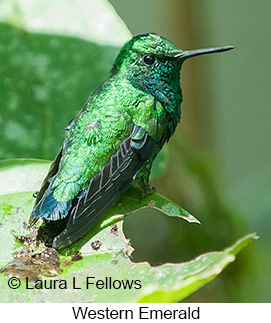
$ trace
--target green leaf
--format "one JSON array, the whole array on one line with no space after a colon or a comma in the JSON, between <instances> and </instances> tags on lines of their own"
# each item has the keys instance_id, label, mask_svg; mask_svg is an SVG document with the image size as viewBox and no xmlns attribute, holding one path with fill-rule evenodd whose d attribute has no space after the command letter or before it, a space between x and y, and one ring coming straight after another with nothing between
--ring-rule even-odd
<instances>
[{"instance_id":1,"label":"green leaf","mask_svg":"<svg viewBox=\"0 0 271 323\"><path fill-rule=\"evenodd\" d=\"M42 160L34 159L12 159L0 161L0 183L6 183L0 186L0 195L8 194L13 193L29 192L33 191L38 190L41 183L51 164L51 161Z\"/></svg>"},{"instance_id":2,"label":"green leaf","mask_svg":"<svg viewBox=\"0 0 271 323\"><path fill-rule=\"evenodd\" d=\"M169 284L165 283L164 286L157 286L158 284L154 286L152 291L150 291L140 299L140 302L175 302L180 301L200 288L212 280L224 270L229 264L235 260L238 253L249 244L258 238L257 234L253 233L240 239L231 246L220 252L211 252L201 255L192 261L172 266L166 265L160 266L163 272L167 272L168 277L175 277L177 284ZM172 274L168 274L170 270Z\"/></svg>"},{"instance_id":3,"label":"green leaf","mask_svg":"<svg viewBox=\"0 0 271 323\"><path fill-rule=\"evenodd\" d=\"M14 224L14 215L20 220L19 231L14 230L20 235L28 233L21 229L23 222L25 227L32 209L34 200L33 193L38 191L43 179L44 179L50 166L50 162L46 161L30 159L20 159L16 160L8 160L0 162L0 183L8 183L0 188L0 221L5 224L0 228L0 233L9 243L4 252L11 257L11 251L14 250L14 239L9 235L10 231ZM159 210L166 215L181 218L189 222L199 223L199 221L185 210L168 199L157 193L151 194L140 201L140 192L133 188L125 193L99 224L90 231L89 234L72 245L62 250L62 254L70 254L79 251L84 244L93 236L105 228L121 220L127 215L144 208L154 208ZM0 258L5 261L5 258L0 249ZM22 221L21 215L24 217L24 221Z\"/></svg>"},{"instance_id":4,"label":"green leaf","mask_svg":"<svg viewBox=\"0 0 271 323\"><path fill-rule=\"evenodd\" d=\"M131 35L125 24L116 13L114 9L107 0L93 0L90 2L86 0L78 0L75 2L72 0L68 0L64 2L60 0L33 1L25 0L1 0L0 5L0 20L25 31L25 32L38 33L56 34L68 36L72 36L100 44L109 45L121 46ZM75 17L80 17L80 19L75 19Z\"/></svg>"},{"instance_id":5,"label":"green leaf","mask_svg":"<svg viewBox=\"0 0 271 323\"><path fill-rule=\"evenodd\" d=\"M14 235L24 235L29 234L29 231L25 229L27 221L33 207L33 193L38 190L43 179L48 170L50 163L49 161L36 160L32 159L20 159L16 160L10 160L0 161L0 232L1 240L5 242L5 248L0 248L0 263L4 264L12 259L12 253L16 251L19 245L14 238Z\"/></svg>"},{"instance_id":6,"label":"green leaf","mask_svg":"<svg viewBox=\"0 0 271 323\"><path fill-rule=\"evenodd\" d=\"M89 95L109 76L110 70L121 45L132 36L125 25L108 2L104 0L80 0L76 1L46 0L39 1L17 0L1 0L0 5L0 73L1 77L0 98L1 113L0 120L0 134L1 138L0 159L6 158L29 157L49 159L53 159L61 146L63 139L63 132L66 126L75 116L84 104Z\"/></svg>"},{"instance_id":7,"label":"green leaf","mask_svg":"<svg viewBox=\"0 0 271 323\"><path fill-rule=\"evenodd\" d=\"M57 286L60 279L65 280L67 285L65 290L57 288L53 290L41 289L27 289L25 280L21 280L21 285L17 290L13 290L8 287L8 277L1 273L0 280L1 295L0 301L11 302L69 302L127 302L173 302L181 300L213 279L230 263L234 260L237 253L253 240L257 238L255 234L249 235L238 241L232 246L221 252L210 252L202 255L186 263L168 264L152 267L147 262L133 263L131 256L132 248L122 232L122 223L123 214L133 212L135 207L152 207L160 209L169 216L176 216L194 222L198 221L181 208L157 193L149 196L139 203L135 193L134 197L125 195L119 206L115 206L108 214L105 221L96 229L97 235L87 237L90 241L84 240L84 245L80 244L82 259L74 262L72 257L62 254L60 258L60 267L63 271L59 274L58 266L55 271L44 268L39 268L39 272L33 272L29 263L22 264L19 256L7 265L9 275L30 276L38 276L45 280L50 280L46 275L54 276ZM49 166L48 162L29 160L9 160L0 163L0 179L4 180L8 173L11 184L7 188L8 193L0 195L0 234L6 246L0 249L1 266L5 266L7 262L12 260L11 252L20 251L21 247L14 239L14 235L24 235L29 233L25 228L24 223L26 223L32 208L33 199L32 194L37 188L37 182L42 180ZM98 289L91 285L86 289L86 277L95 277L93 281L110 279L134 281L132 289ZM136 289L135 280L140 280L141 288ZM82 289L73 289L73 282L75 278L76 286ZM21 193L16 189L12 190L13 185L20 187ZM29 179L27 183L25 175L26 170ZM121 221L116 225L112 225L115 221ZM38 180L34 180L34 173ZM118 210L118 214L113 214Z\"/></svg>"}]
</instances>

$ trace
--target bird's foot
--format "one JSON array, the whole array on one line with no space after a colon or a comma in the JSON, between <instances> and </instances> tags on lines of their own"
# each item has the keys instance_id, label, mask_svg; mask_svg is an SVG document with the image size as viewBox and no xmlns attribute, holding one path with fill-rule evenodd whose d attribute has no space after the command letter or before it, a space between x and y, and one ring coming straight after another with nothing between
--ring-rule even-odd
<instances>
[{"instance_id":1,"label":"bird's foot","mask_svg":"<svg viewBox=\"0 0 271 323\"><path fill-rule=\"evenodd\" d=\"M144 186L144 188L141 188L141 191L140 202L146 197L149 195L150 195L156 192L156 189L154 187L150 186Z\"/></svg>"}]
</instances>

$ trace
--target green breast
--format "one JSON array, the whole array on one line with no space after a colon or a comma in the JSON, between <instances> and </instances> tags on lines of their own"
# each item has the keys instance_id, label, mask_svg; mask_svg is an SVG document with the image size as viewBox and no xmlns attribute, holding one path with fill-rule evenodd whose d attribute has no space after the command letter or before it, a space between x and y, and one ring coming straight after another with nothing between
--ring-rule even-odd
<instances>
[{"instance_id":1,"label":"green breast","mask_svg":"<svg viewBox=\"0 0 271 323\"><path fill-rule=\"evenodd\" d=\"M165 130L165 113L161 104L156 102L152 96L134 88L127 80L117 79L113 79L105 83L100 91L96 92L94 96L90 97L87 105L68 132L64 144L64 153L60 163L59 171L52 184L52 188L54 188L54 198L58 201L72 200L79 192L79 191L86 188L90 179L102 170L103 166L108 162L111 157L119 148L121 143L130 133L134 124L140 126L148 132L155 140L159 140Z\"/></svg>"}]
</instances>

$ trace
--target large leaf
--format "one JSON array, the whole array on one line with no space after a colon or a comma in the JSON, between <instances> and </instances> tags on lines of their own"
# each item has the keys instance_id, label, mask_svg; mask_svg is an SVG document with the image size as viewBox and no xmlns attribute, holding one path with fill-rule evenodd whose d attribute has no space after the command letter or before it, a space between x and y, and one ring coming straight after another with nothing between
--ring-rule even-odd
<instances>
[{"instance_id":1,"label":"large leaf","mask_svg":"<svg viewBox=\"0 0 271 323\"><path fill-rule=\"evenodd\" d=\"M50 162L46 161L30 159L20 159L16 160L8 160L0 162L0 183L8 183L0 187L0 222L3 226L0 226L0 235L6 242L6 247L0 250L0 262L3 263L11 259L11 254L16 248L18 244L14 238L10 233L18 235L25 235L30 232L25 229L27 221L32 209L34 200L33 193L37 191L50 166ZM185 210L166 198L157 193L151 194L140 202L140 192L132 188L122 196L116 204L98 225L90 231L88 235L68 248L62 250L62 253L69 254L79 251L82 246L93 236L105 228L123 219L124 216L132 213L139 209L148 207L157 209L169 216L179 217L189 222L199 223L199 221Z\"/></svg>"},{"instance_id":2,"label":"large leaf","mask_svg":"<svg viewBox=\"0 0 271 323\"><path fill-rule=\"evenodd\" d=\"M77 114L90 94L94 90L109 76L109 72L120 47L130 36L129 31L106 0L79 0L75 1L47 0L0 0L0 73L1 77L0 100L0 133L1 139L0 158L28 157L53 159L60 147L63 139L63 131L68 122Z\"/></svg>"},{"instance_id":3,"label":"large leaf","mask_svg":"<svg viewBox=\"0 0 271 323\"><path fill-rule=\"evenodd\" d=\"M17 290L13 290L8 287L8 277L3 273L0 278L0 286L2 290L0 301L15 302L43 301L58 302L68 302L77 301L86 302L171 302L181 300L217 276L228 264L234 260L237 253L257 236L253 234L238 241L231 247L221 252L213 252L202 255L189 262L178 264L167 264L155 267L151 267L148 263L134 263L129 259L132 249L122 232L122 219L124 214L130 213L139 207L156 207L170 216L177 216L190 222L197 221L190 214L158 194L150 196L139 203L137 198L127 194L123 198L123 200L110 211L104 222L99 225L89 236L80 243L73 246L72 250L78 250L78 247L82 247L81 251L82 259L73 262L74 256L60 256L60 267L54 257L52 267L45 265L37 267L40 256L37 251L38 258L28 257L24 264L18 256L12 261L11 253L20 250L21 246L15 241L14 236L27 234L24 224L28 219L32 206L33 199L32 194L37 188L37 182L42 180L49 166L48 162L29 160L11 160L0 163L0 179L2 183L8 175L10 184L6 192L2 189L0 200L0 234L5 243L5 248L0 249L1 266L6 266L6 275L23 277L28 276L34 280L41 276L44 280L52 279L65 280L67 285L65 290L57 288L53 290L39 289L27 289L25 280L21 279L21 285ZM114 280L134 281L133 287L137 279L142 287L138 289L98 289L90 285L89 289L86 288L86 277L96 277L92 280L106 280L106 277L110 277ZM73 278L80 289L73 289ZM108 226L116 221L120 221L118 225ZM29 182L25 181L25 174L28 174ZM21 192L11 187L20 187ZM21 258L25 257L24 253L20 253ZM59 277L50 278L46 275Z\"/></svg>"},{"instance_id":4,"label":"large leaf","mask_svg":"<svg viewBox=\"0 0 271 323\"><path fill-rule=\"evenodd\" d=\"M37 157L53 159L58 151L63 139L63 131L68 122L73 119L83 105L87 98L108 76L115 57L123 43L132 36L113 8L106 0L94 0L90 2L86 0L71 1L51 0L47 1L11 0L0 0L0 72L2 81L0 89L0 133L1 137L0 158ZM167 151L166 147L159 155L154 164L152 173L154 177L158 177L165 171Z\"/></svg>"}]
</instances>

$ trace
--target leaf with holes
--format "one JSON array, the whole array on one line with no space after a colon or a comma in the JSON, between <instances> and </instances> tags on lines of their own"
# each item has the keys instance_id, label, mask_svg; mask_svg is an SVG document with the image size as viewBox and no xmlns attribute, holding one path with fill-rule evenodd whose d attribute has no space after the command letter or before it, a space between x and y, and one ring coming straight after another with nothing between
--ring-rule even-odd
<instances>
[{"instance_id":1,"label":"leaf with holes","mask_svg":"<svg viewBox=\"0 0 271 323\"><path fill-rule=\"evenodd\" d=\"M0 198L0 234L5 243L5 248L0 248L1 267L6 267L7 274L30 278L30 282L26 283L26 279L21 279L21 285L15 292L8 287L8 278L3 272L0 277L0 286L1 292L0 301L5 302L68 302L175 302L181 300L213 279L229 264L235 260L236 254L248 244L258 237L254 234L248 235L223 251L206 253L188 262L173 264L166 264L154 267L145 262L139 263L133 263L130 257L132 249L122 230L123 217L139 208L155 207L159 209L168 216L174 216L192 222L198 222L190 214L172 202L158 194L153 194L139 202L135 192L131 191L126 193L116 206L108 213L105 220L82 241L62 251L60 257L50 250L46 262L41 262L43 267L37 268L38 258L28 257L26 262L21 266L20 258L12 259L12 254L21 250L21 246L14 238L19 235L23 236L29 233L25 226L33 205L33 193L39 186L50 165L48 161L30 160L21 160L10 160L0 162L0 183L7 181L8 185L1 187ZM38 278L57 286L54 290L29 288L34 286ZM107 288L100 289L94 286L99 279L98 285L104 284ZM62 280L62 286L66 285L65 291L58 286ZM71 254L81 249L80 255ZM82 289L72 289L75 284ZM88 282L94 284L86 288ZM49 267L51 259L54 266Z\"/></svg>"}]
</instances>

